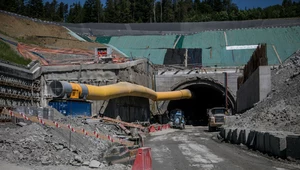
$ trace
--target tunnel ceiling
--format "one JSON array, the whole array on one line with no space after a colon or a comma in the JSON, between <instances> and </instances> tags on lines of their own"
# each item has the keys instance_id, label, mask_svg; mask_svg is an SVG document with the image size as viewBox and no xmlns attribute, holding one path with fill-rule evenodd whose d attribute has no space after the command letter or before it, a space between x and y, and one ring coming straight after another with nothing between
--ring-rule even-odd
<instances>
[{"instance_id":1,"label":"tunnel ceiling","mask_svg":"<svg viewBox=\"0 0 300 170\"><path fill-rule=\"evenodd\" d=\"M207 109L215 107L225 107L225 93L219 89L216 88L212 86L205 84L194 84L196 85L191 85L185 88L190 90L193 94L193 98L189 99L170 101L168 105L167 110L170 111L174 109L180 109L184 111L185 116L187 120L187 124L200 125L207 125L207 117L206 113ZM232 104L228 101L228 108L233 108Z\"/></svg>"}]
</instances>

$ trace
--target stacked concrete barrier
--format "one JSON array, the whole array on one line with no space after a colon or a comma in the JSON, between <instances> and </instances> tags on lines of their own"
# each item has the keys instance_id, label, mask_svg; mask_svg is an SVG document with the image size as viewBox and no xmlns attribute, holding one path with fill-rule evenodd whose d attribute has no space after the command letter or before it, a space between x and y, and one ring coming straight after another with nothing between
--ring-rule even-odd
<instances>
[{"instance_id":1,"label":"stacked concrete barrier","mask_svg":"<svg viewBox=\"0 0 300 170\"><path fill-rule=\"evenodd\" d=\"M283 158L296 159L300 159L300 134L294 134L290 132L276 131L262 131L243 128L238 128L222 127L220 132L220 136L227 142L234 144L243 144L254 150L260 151L260 152L268 154L268 155Z\"/></svg>"}]
</instances>

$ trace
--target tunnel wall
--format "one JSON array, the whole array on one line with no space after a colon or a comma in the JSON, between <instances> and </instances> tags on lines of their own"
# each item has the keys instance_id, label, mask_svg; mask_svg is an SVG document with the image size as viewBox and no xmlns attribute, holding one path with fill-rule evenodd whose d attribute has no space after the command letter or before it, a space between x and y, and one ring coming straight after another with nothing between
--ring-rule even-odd
<instances>
[{"instance_id":1,"label":"tunnel wall","mask_svg":"<svg viewBox=\"0 0 300 170\"><path fill-rule=\"evenodd\" d=\"M121 120L124 121L129 122L142 121L146 121L150 120L150 115L149 100L145 98L137 97L119 97L121 98L110 99L110 100L106 109L104 113L105 116L108 116L112 118L117 118L115 117L120 116Z\"/></svg>"},{"instance_id":2,"label":"tunnel wall","mask_svg":"<svg viewBox=\"0 0 300 170\"><path fill-rule=\"evenodd\" d=\"M163 74L159 71L158 75L156 75L155 79L156 87L157 91L170 91L177 90L184 86L185 83L188 83L188 85L192 85L194 84L201 83L202 79L204 81L209 80L212 84L217 83L218 83L225 87L224 84L224 75L223 71L228 73L228 86L229 92L233 97L235 101L236 96L235 96L237 89L237 78L243 74L238 71L238 69L231 69L227 68L229 69L222 69L210 71L208 70L205 72L194 72L196 71L191 72L188 70L182 70L178 72L176 70L168 71ZM158 106L159 110L156 114L162 114L167 110L168 102L169 101L161 101L163 102L158 102Z\"/></svg>"},{"instance_id":3,"label":"tunnel wall","mask_svg":"<svg viewBox=\"0 0 300 170\"><path fill-rule=\"evenodd\" d=\"M253 107L254 104L264 99L268 94L271 90L271 71L269 66L260 66L247 80L244 84L242 84L237 92L237 112L242 112Z\"/></svg>"},{"instance_id":4,"label":"tunnel wall","mask_svg":"<svg viewBox=\"0 0 300 170\"><path fill-rule=\"evenodd\" d=\"M43 67L42 74L42 80L43 86L42 90L44 94L42 100L43 105L47 106L49 101L52 100L48 86L53 80L73 82L77 83L79 82L81 83L99 86L104 85L114 84L118 82L124 81L144 86L153 89L154 85L152 79L153 81L153 67L146 59L142 59L129 62L117 64L101 64L79 65L53 66L47 66ZM115 103L123 103L119 100L127 100L127 98L115 99L108 100L92 101L92 115L95 115L99 113L99 110L102 113L107 112L107 116L113 117L117 114L110 111L106 111L107 108L110 109L114 107L117 108ZM138 104L144 105L148 105L149 109L149 100L147 99L145 100L140 100ZM140 112L140 110L136 108L135 113ZM119 113L126 113L118 109L115 109L122 112ZM110 116L109 113L114 113ZM122 102L126 104L126 101Z\"/></svg>"}]
</instances>

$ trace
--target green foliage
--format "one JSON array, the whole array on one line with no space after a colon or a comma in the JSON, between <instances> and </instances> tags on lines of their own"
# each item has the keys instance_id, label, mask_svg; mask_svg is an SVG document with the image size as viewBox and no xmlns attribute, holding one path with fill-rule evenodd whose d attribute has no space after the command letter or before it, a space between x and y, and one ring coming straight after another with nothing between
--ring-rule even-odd
<instances>
[{"instance_id":1,"label":"green foliage","mask_svg":"<svg viewBox=\"0 0 300 170\"><path fill-rule=\"evenodd\" d=\"M25 65L29 64L31 61L32 60L26 59L25 59L17 54L10 46L2 41L0 41L0 59L3 60L18 64Z\"/></svg>"},{"instance_id":2,"label":"green foliage","mask_svg":"<svg viewBox=\"0 0 300 170\"><path fill-rule=\"evenodd\" d=\"M104 6L101 4L101 0L86 0L82 7L79 1L72 4L69 9L68 4L65 4L56 0L48 1L43 4L43 0L17 0L0 0L0 9L18 13L29 16L52 21L77 23L84 22L106 22L110 23L153 22L196 22L215 21L238 20L245 20L262 19L277 18L300 17L300 2L291 0L283 0L282 4L270 6L264 9L258 8L239 10L236 4L232 3L232 0L150 0L107 0Z\"/></svg>"}]
</instances>

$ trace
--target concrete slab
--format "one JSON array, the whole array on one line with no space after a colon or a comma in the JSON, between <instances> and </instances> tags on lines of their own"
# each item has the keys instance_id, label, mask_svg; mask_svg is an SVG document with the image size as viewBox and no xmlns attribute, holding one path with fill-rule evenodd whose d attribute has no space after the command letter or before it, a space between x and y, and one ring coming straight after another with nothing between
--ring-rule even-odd
<instances>
[{"instance_id":1,"label":"concrete slab","mask_svg":"<svg viewBox=\"0 0 300 170\"><path fill-rule=\"evenodd\" d=\"M265 132L263 131L256 131L256 135L254 149L255 149L263 153L265 153L265 137L264 139Z\"/></svg>"},{"instance_id":2,"label":"concrete slab","mask_svg":"<svg viewBox=\"0 0 300 170\"><path fill-rule=\"evenodd\" d=\"M288 136L282 133L274 133L276 132L269 134L269 144L270 154L276 156L283 158L286 158L286 136Z\"/></svg>"},{"instance_id":3,"label":"concrete slab","mask_svg":"<svg viewBox=\"0 0 300 170\"><path fill-rule=\"evenodd\" d=\"M300 159L300 135L288 135L286 138L286 140L287 144L286 142L287 147L286 152L286 156L294 159Z\"/></svg>"},{"instance_id":4,"label":"concrete slab","mask_svg":"<svg viewBox=\"0 0 300 170\"><path fill-rule=\"evenodd\" d=\"M236 144L240 144L241 142L241 133L242 129L238 128L237 129L233 129L232 133L231 142L231 143Z\"/></svg>"},{"instance_id":5,"label":"concrete slab","mask_svg":"<svg viewBox=\"0 0 300 170\"><path fill-rule=\"evenodd\" d=\"M231 139L232 133L232 129L230 128L225 128L225 138L223 138L227 141L230 141Z\"/></svg>"},{"instance_id":6,"label":"concrete slab","mask_svg":"<svg viewBox=\"0 0 300 170\"><path fill-rule=\"evenodd\" d=\"M222 138L225 139L225 128L223 127L220 128L220 133L219 133Z\"/></svg>"},{"instance_id":7,"label":"concrete slab","mask_svg":"<svg viewBox=\"0 0 300 170\"><path fill-rule=\"evenodd\" d=\"M265 151L267 154L271 154L270 140L270 136L271 132L266 132L264 135L264 143Z\"/></svg>"},{"instance_id":8,"label":"concrete slab","mask_svg":"<svg viewBox=\"0 0 300 170\"><path fill-rule=\"evenodd\" d=\"M240 134L241 138L241 143L245 145L247 144L248 137L250 132L250 129L244 129L242 130L241 131L241 136Z\"/></svg>"},{"instance_id":9,"label":"concrete slab","mask_svg":"<svg viewBox=\"0 0 300 170\"><path fill-rule=\"evenodd\" d=\"M258 133L254 130L250 130L250 132L247 139L246 145L249 147L254 148L256 140L256 133Z\"/></svg>"}]
</instances>

